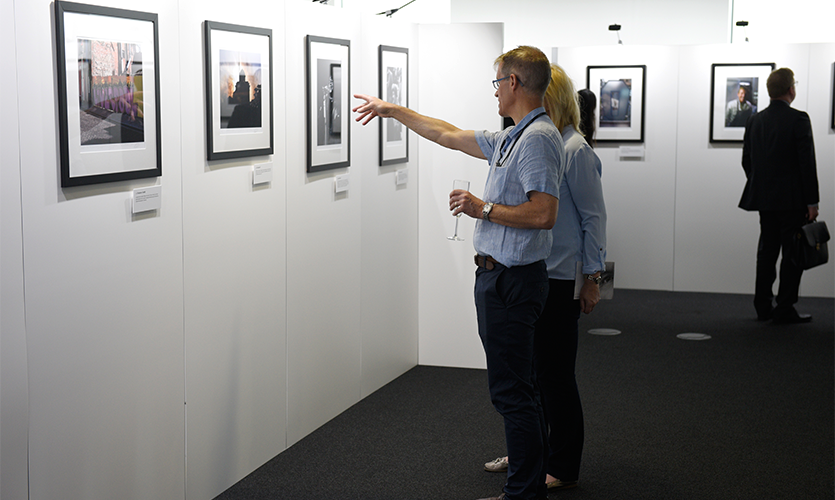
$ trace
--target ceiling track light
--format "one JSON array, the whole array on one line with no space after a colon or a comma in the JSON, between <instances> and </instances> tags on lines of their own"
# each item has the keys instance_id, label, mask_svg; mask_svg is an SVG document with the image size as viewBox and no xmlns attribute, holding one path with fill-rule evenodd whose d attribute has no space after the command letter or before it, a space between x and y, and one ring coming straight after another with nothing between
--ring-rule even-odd
<instances>
[{"instance_id":1,"label":"ceiling track light","mask_svg":"<svg viewBox=\"0 0 835 500\"><path fill-rule=\"evenodd\" d=\"M620 37L619 32L621 29L621 25L617 24L610 24L608 28L609 31L613 31L617 33L618 43L619 45L623 45L623 43Z\"/></svg>"}]
</instances>

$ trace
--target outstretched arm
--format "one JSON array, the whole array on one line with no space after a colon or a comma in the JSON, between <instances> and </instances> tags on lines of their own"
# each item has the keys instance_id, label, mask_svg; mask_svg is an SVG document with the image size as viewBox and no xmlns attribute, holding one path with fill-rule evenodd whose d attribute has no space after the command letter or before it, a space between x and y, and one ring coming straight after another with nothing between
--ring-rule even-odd
<instances>
[{"instance_id":1,"label":"outstretched arm","mask_svg":"<svg viewBox=\"0 0 835 500\"><path fill-rule=\"evenodd\" d=\"M444 121L422 115L410 109L383 101L375 97L355 93L355 98L366 101L352 109L360 115L355 120L366 126L375 116L394 118L421 136L442 146L463 152L477 158L487 159L476 142L474 130L462 130Z\"/></svg>"}]
</instances>

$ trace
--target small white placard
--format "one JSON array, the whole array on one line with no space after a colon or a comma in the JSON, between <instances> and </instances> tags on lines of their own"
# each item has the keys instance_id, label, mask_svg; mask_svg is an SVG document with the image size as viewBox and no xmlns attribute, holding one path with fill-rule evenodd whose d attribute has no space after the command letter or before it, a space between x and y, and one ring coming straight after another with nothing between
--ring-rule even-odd
<instances>
[{"instance_id":1,"label":"small white placard","mask_svg":"<svg viewBox=\"0 0 835 500\"><path fill-rule=\"evenodd\" d=\"M135 189L133 191L132 213L134 214L148 211L161 209L161 186L157 185L151 187Z\"/></svg>"},{"instance_id":2,"label":"small white placard","mask_svg":"<svg viewBox=\"0 0 835 500\"><path fill-rule=\"evenodd\" d=\"M404 169L396 171L395 179L396 183L398 186L407 184L408 180L408 169Z\"/></svg>"},{"instance_id":3,"label":"small white placard","mask_svg":"<svg viewBox=\"0 0 835 500\"><path fill-rule=\"evenodd\" d=\"M253 165L253 185L259 185L257 184L267 183L272 181L272 162L266 163Z\"/></svg>"},{"instance_id":4,"label":"small white placard","mask_svg":"<svg viewBox=\"0 0 835 500\"><path fill-rule=\"evenodd\" d=\"M645 156L645 148L642 144L641 146L619 146L619 155L621 158L626 157L636 157L641 158Z\"/></svg>"},{"instance_id":5,"label":"small white placard","mask_svg":"<svg viewBox=\"0 0 835 500\"><path fill-rule=\"evenodd\" d=\"M350 177L349 173L344 175L341 175L334 178L334 185L335 193L339 193L347 191L349 186L349 181Z\"/></svg>"}]
</instances>

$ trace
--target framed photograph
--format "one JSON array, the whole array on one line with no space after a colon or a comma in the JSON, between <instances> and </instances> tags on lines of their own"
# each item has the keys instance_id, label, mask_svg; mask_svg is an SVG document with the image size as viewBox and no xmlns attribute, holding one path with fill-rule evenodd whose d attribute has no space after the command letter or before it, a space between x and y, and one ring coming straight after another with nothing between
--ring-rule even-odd
<instances>
[{"instance_id":1,"label":"framed photograph","mask_svg":"<svg viewBox=\"0 0 835 500\"><path fill-rule=\"evenodd\" d=\"M832 65L832 102L831 123L831 129L835 132L835 62Z\"/></svg>"},{"instance_id":2,"label":"framed photograph","mask_svg":"<svg viewBox=\"0 0 835 500\"><path fill-rule=\"evenodd\" d=\"M272 73L272 30L207 21L204 22L206 87L207 158L211 160L269 155L274 153L273 125Z\"/></svg>"},{"instance_id":3,"label":"framed photograph","mask_svg":"<svg viewBox=\"0 0 835 500\"><path fill-rule=\"evenodd\" d=\"M711 81L710 130L710 142L742 142L745 128L748 118L768 106L769 101L766 85L767 76L775 69L775 63L718 64L712 64Z\"/></svg>"},{"instance_id":4,"label":"framed photograph","mask_svg":"<svg viewBox=\"0 0 835 500\"><path fill-rule=\"evenodd\" d=\"M587 88L594 93L599 105L596 121L596 142L644 142L644 112L646 65L634 65L632 66L587 66Z\"/></svg>"},{"instance_id":5,"label":"framed photograph","mask_svg":"<svg viewBox=\"0 0 835 500\"><path fill-rule=\"evenodd\" d=\"M307 55L306 60L307 134L308 155L307 172L314 172L350 166L350 41L309 35L306 38Z\"/></svg>"},{"instance_id":6,"label":"framed photograph","mask_svg":"<svg viewBox=\"0 0 835 500\"><path fill-rule=\"evenodd\" d=\"M60 150L61 187L67 187L161 176L162 172L158 59L158 16L154 14L59 1L55 2Z\"/></svg>"},{"instance_id":7,"label":"framed photograph","mask_svg":"<svg viewBox=\"0 0 835 500\"><path fill-rule=\"evenodd\" d=\"M408 107L408 49L396 47L379 45L379 97L388 102ZM391 118L383 118L379 120L380 126L379 156L380 166L389 165L408 162L408 129L400 122Z\"/></svg>"}]
</instances>

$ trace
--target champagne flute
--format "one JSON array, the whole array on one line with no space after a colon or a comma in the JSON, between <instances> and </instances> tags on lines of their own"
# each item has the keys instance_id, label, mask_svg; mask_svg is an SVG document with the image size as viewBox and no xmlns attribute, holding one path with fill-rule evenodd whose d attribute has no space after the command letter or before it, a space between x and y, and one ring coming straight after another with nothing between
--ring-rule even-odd
<instances>
[{"instance_id":1,"label":"champagne flute","mask_svg":"<svg viewBox=\"0 0 835 500\"><path fill-rule=\"evenodd\" d=\"M448 240L457 241L464 241L464 238L458 236L458 223L462 213L459 212L455 217L455 221L454 232L453 236L446 237ZM453 190L460 190L469 191L469 187L470 183L468 180L453 180Z\"/></svg>"}]
</instances>

